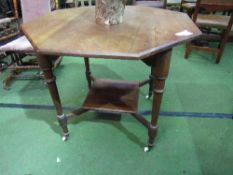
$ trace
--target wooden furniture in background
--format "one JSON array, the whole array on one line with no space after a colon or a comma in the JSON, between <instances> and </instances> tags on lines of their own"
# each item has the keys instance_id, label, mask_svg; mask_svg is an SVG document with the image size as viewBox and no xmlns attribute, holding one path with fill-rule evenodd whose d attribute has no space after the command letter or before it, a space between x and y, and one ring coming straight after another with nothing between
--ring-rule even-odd
<instances>
[{"instance_id":1,"label":"wooden furniture in background","mask_svg":"<svg viewBox=\"0 0 233 175\"><path fill-rule=\"evenodd\" d=\"M196 1L198 0L181 0L180 6L180 10L181 12L185 12L191 17L194 11L196 5Z\"/></svg>"},{"instance_id":2,"label":"wooden furniture in background","mask_svg":"<svg viewBox=\"0 0 233 175\"><path fill-rule=\"evenodd\" d=\"M4 42L13 38L20 34L20 32L18 26L18 19L14 17L8 17L0 19L0 43Z\"/></svg>"},{"instance_id":3,"label":"wooden furniture in background","mask_svg":"<svg viewBox=\"0 0 233 175\"><path fill-rule=\"evenodd\" d=\"M66 7L70 8L75 7L87 6L91 6L95 4L95 1L93 0L66 0L65 5L66 3Z\"/></svg>"},{"instance_id":4,"label":"wooden furniture in background","mask_svg":"<svg viewBox=\"0 0 233 175\"><path fill-rule=\"evenodd\" d=\"M17 1L15 0L11 1L7 1L4 3L9 2L6 4L4 4L9 6L8 9L2 9L2 8L6 7L2 4L1 11L2 12L1 15L3 15L1 19L0 17L0 43L5 41L11 39L16 36L19 35L18 20L18 12L16 6L17 8Z\"/></svg>"},{"instance_id":5,"label":"wooden furniture in background","mask_svg":"<svg viewBox=\"0 0 233 175\"><path fill-rule=\"evenodd\" d=\"M5 59L7 55L5 53L1 52L0 53L0 72L1 72L7 68L9 64L8 63L7 61L4 61L4 57Z\"/></svg>"},{"instance_id":6,"label":"wooden furniture in background","mask_svg":"<svg viewBox=\"0 0 233 175\"><path fill-rule=\"evenodd\" d=\"M233 42L233 31L231 31L229 35L228 41L231 42Z\"/></svg>"},{"instance_id":7,"label":"wooden furniture in background","mask_svg":"<svg viewBox=\"0 0 233 175\"><path fill-rule=\"evenodd\" d=\"M40 68L37 62L37 60L35 54L35 50L25 36L21 36L0 47L0 52L5 52L11 55L12 61L15 63L8 67L11 70L9 75L3 82L3 88L8 89L9 89L9 85L12 80L15 79L34 79L43 78L43 76L40 72ZM50 0L30 1L32 0L21 0L21 4L22 18L23 22L28 22L33 20L38 17L50 12L51 11L50 4ZM20 74L25 70L37 70L38 72L37 74L33 73L34 74ZM55 68L59 63L61 58L54 58L54 64ZM34 55L34 58L29 60L30 61L25 61L25 57L29 55ZM17 3L14 3L15 6L14 9L17 9Z\"/></svg>"},{"instance_id":8,"label":"wooden furniture in background","mask_svg":"<svg viewBox=\"0 0 233 175\"><path fill-rule=\"evenodd\" d=\"M71 8L75 6L74 1L75 0L65 0L64 7L67 8Z\"/></svg>"},{"instance_id":9,"label":"wooden furniture in background","mask_svg":"<svg viewBox=\"0 0 233 175\"><path fill-rule=\"evenodd\" d=\"M167 0L133 0L133 5L140 6L154 7L157 8L166 8L167 2Z\"/></svg>"},{"instance_id":10,"label":"wooden furniture in background","mask_svg":"<svg viewBox=\"0 0 233 175\"><path fill-rule=\"evenodd\" d=\"M0 2L0 45L2 45L7 42L8 42L18 36L20 32L19 30L18 19L18 14L16 9L15 11L16 0L11 1L5 0L4 0ZM2 71L6 69L11 63L12 65L12 60L11 62L3 60L8 56L4 52L0 52L0 71Z\"/></svg>"},{"instance_id":11,"label":"wooden furniture in background","mask_svg":"<svg viewBox=\"0 0 233 175\"><path fill-rule=\"evenodd\" d=\"M39 64L44 73L45 79L52 99L55 106L58 120L63 132L63 139L66 140L69 135L67 124L67 119L73 116L81 114L90 110L112 113L129 113L147 128L149 137L147 150L153 146L158 127L157 123L159 116L161 103L165 85L165 81L168 75L171 53L173 46L199 36L201 32L187 15L182 13L155 8L136 6L127 6L125 10L124 22L118 25L107 26L96 24L94 15L95 11L95 7L75 8L55 11L45 16L39 18L31 22L22 25L22 30L36 49L39 60ZM49 55L67 55L78 56L77 59L81 57L87 58L98 59L102 58L109 59L120 59L123 65L125 60L140 60L151 68L152 72L153 86L153 99L151 120L147 121L138 111L138 97L139 87L144 85L150 80L142 81L129 81L102 79L94 79L90 72L86 75L92 80L89 86L90 89L86 99L83 104L82 107L66 115L64 115L56 83L56 79L53 73L51 61ZM187 30L191 33L188 35L182 35L183 30Z\"/></svg>"},{"instance_id":12,"label":"wooden furniture in background","mask_svg":"<svg viewBox=\"0 0 233 175\"><path fill-rule=\"evenodd\" d=\"M215 53L216 55L215 63L219 63L221 59L224 49L226 43L228 39L228 37L230 33L233 21L233 0L197 0L197 1L195 9L193 16L193 20L200 28L203 32L203 34L201 38L200 37L196 43L195 42L195 41L187 43L186 48L185 54L185 58L188 58L189 54L192 49L199 50L207 51L208 52ZM208 35L210 36L209 38L211 38L213 34L216 35L216 34L220 36L219 38L220 40L217 46L218 47L210 47L208 41ZM227 11L231 13L223 13ZM202 13L199 12L201 11Z\"/></svg>"},{"instance_id":13,"label":"wooden furniture in background","mask_svg":"<svg viewBox=\"0 0 233 175\"><path fill-rule=\"evenodd\" d=\"M93 0L74 0L75 4L75 7L82 6L87 6L85 5L89 6L92 6L93 4Z\"/></svg>"}]
</instances>

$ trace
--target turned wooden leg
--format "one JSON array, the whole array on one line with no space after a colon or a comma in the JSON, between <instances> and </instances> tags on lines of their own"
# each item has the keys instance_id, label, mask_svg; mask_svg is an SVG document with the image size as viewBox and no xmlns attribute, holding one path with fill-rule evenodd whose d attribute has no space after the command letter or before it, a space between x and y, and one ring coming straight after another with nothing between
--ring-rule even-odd
<instances>
[{"instance_id":1,"label":"turned wooden leg","mask_svg":"<svg viewBox=\"0 0 233 175\"><path fill-rule=\"evenodd\" d=\"M85 57L84 59L86 71L86 78L88 83L88 87L90 90L92 83L91 73L90 69L89 58Z\"/></svg>"},{"instance_id":2,"label":"turned wooden leg","mask_svg":"<svg viewBox=\"0 0 233 175\"><path fill-rule=\"evenodd\" d=\"M167 50L169 51L165 51L157 55L153 58L152 66L153 84L153 98L152 115L150 128L148 132L149 137L148 146L151 147L155 144L154 143L158 127L157 123L159 116L161 103L165 85L165 81L168 75L169 68L170 64L171 50Z\"/></svg>"},{"instance_id":3,"label":"turned wooden leg","mask_svg":"<svg viewBox=\"0 0 233 175\"><path fill-rule=\"evenodd\" d=\"M62 136L63 141L67 140L69 135L69 132L67 126L67 118L65 114L63 112L61 103L57 87L56 83L56 79L54 75L53 76L52 65L52 61L50 56L40 55L38 55L38 61L39 65L42 70L44 75L45 81L46 82L52 99L55 107L56 108L57 116L58 121L63 131L63 138Z\"/></svg>"}]
</instances>

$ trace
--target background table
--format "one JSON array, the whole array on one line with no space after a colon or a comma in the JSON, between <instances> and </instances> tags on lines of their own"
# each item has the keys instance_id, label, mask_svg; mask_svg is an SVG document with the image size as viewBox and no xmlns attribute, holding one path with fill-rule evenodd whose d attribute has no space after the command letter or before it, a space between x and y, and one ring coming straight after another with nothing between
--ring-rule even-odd
<instances>
[{"instance_id":1,"label":"background table","mask_svg":"<svg viewBox=\"0 0 233 175\"><path fill-rule=\"evenodd\" d=\"M169 69L172 47L178 44L191 39L200 35L201 33L188 16L184 14L167 10L145 7L138 7L128 6L125 11L123 24L110 26L95 24L95 11L94 7L86 7L73 9L59 10L22 25L22 29L34 47L38 55L40 67L43 71L53 102L56 108L57 116L59 122L63 130L65 141L69 134L67 126L67 120L70 115L64 115L55 79L52 71L50 55L68 55L84 57L87 72L86 73L89 85L90 91L82 107L72 113L79 115L89 110L119 113L123 112L130 113L148 129L149 140L148 143L149 148L153 146L158 126L157 125L164 88ZM94 58L116 59L127 60L140 60L151 67L151 74L150 79L142 82L128 82L120 80L97 80L92 77L89 67L89 57ZM137 103L139 87L150 82L153 92L153 100L151 121L149 122L137 113ZM179 33L186 30L186 33ZM105 92L109 92L108 96Z\"/></svg>"}]
</instances>

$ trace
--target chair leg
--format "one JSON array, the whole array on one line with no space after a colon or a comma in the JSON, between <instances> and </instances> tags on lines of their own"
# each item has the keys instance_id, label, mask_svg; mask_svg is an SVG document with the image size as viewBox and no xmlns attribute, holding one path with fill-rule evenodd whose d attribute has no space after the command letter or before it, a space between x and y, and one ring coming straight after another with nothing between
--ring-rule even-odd
<instances>
[{"instance_id":1,"label":"chair leg","mask_svg":"<svg viewBox=\"0 0 233 175\"><path fill-rule=\"evenodd\" d=\"M185 53L184 58L187 59L188 59L191 49L191 42L187 42L189 43L186 43Z\"/></svg>"},{"instance_id":2,"label":"chair leg","mask_svg":"<svg viewBox=\"0 0 233 175\"><path fill-rule=\"evenodd\" d=\"M192 18L193 12L194 14L194 9L188 9L187 13L190 18Z\"/></svg>"},{"instance_id":3,"label":"chair leg","mask_svg":"<svg viewBox=\"0 0 233 175\"><path fill-rule=\"evenodd\" d=\"M10 89L10 82L16 77L14 76L19 74L19 71L17 70L11 70L9 74L3 81L3 89L8 90ZM19 55L15 53L10 53L11 62L10 65L12 65L16 64L18 67L20 64L19 59Z\"/></svg>"},{"instance_id":4,"label":"chair leg","mask_svg":"<svg viewBox=\"0 0 233 175\"><path fill-rule=\"evenodd\" d=\"M180 12L183 12L183 8L181 4L180 7Z\"/></svg>"},{"instance_id":5,"label":"chair leg","mask_svg":"<svg viewBox=\"0 0 233 175\"><path fill-rule=\"evenodd\" d=\"M16 61L15 55L11 53L9 54L11 59L10 65L14 64Z\"/></svg>"},{"instance_id":6,"label":"chair leg","mask_svg":"<svg viewBox=\"0 0 233 175\"><path fill-rule=\"evenodd\" d=\"M179 7L180 12L183 12L183 6L182 6L184 2L183 1L185 0L181 0L180 5L180 9Z\"/></svg>"},{"instance_id":7,"label":"chair leg","mask_svg":"<svg viewBox=\"0 0 233 175\"><path fill-rule=\"evenodd\" d=\"M86 77L88 84L88 88L91 89L92 83L91 73L90 69L89 58L85 57L84 59L86 72Z\"/></svg>"},{"instance_id":8,"label":"chair leg","mask_svg":"<svg viewBox=\"0 0 233 175\"><path fill-rule=\"evenodd\" d=\"M6 89L10 89L9 84L10 86L10 82L14 79L44 79L44 75L41 72L41 70L38 64L37 59L34 58L24 62L23 60L23 56L27 56L25 54L15 53L10 53L11 58L11 62L9 67L7 68L11 69L9 76L4 80L3 81L3 88ZM51 56L52 63L53 69L54 69L59 66L60 62L61 62L62 58L61 56ZM26 71L28 70L36 70L39 72L35 74L21 74L21 72Z\"/></svg>"},{"instance_id":9,"label":"chair leg","mask_svg":"<svg viewBox=\"0 0 233 175\"><path fill-rule=\"evenodd\" d=\"M3 89L8 90L10 90L10 83L14 78L15 80L15 75L18 75L19 73L20 72L16 70L12 70L9 75L8 77L7 75L7 78L3 80Z\"/></svg>"},{"instance_id":10,"label":"chair leg","mask_svg":"<svg viewBox=\"0 0 233 175\"><path fill-rule=\"evenodd\" d=\"M220 49L219 52L218 52L216 57L215 64L219 64L220 60L221 60L222 54L223 53Z\"/></svg>"},{"instance_id":11,"label":"chair leg","mask_svg":"<svg viewBox=\"0 0 233 175\"><path fill-rule=\"evenodd\" d=\"M9 76L4 80L3 81L3 89L8 90L10 90L10 85L9 87L10 82L15 78L13 76Z\"/></svg>"},{"instance_id":12,"label":"chair leg","mask_svg":"<svg viewBox=\"0 0 233 175\"><path fill-rule=\"evenodd\" d=\"M19 65L23 65L22 56L22 55L17 53L13 53L17 64L19 67Z\"/></svg>"},{"instance_id":13,"label":"chair leg","mask_svg":"<svg viewBox=\"0 0 233 175\"><path fill-rule=\"evenodd\" d=\"M222 41L220 42L219 49L219 53L218 51L217 56L215 62L217 64L220 62L224 49L226 42L227 42L230 31L229 30L224 32Z\"/></svg>"},{"instance_id":14,"label":"chair leg","mask_svg":"<svg viewBox=\"0 0 233 175\"><path fill-rule=\"evenodd\" d=\"M24 71L31 70L36 70L40 71L40 66L39 68L38 64L35 59L24 62L22 60L22 56L24 56L17 53L11 53L11 65L7 68L11 70L10 71L9 75L3 81L3 88L7 90L11 89L10 88L10 84L12 80L17 79L42 79L44 78L43 74L38 73L36 74L23 74Z\"/></svg>"}]
</instances>

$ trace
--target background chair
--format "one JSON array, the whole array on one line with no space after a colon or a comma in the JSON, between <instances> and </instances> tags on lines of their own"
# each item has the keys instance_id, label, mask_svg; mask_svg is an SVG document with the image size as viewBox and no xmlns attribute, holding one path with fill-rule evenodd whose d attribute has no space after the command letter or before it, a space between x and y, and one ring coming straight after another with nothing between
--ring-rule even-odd
<instances>
[{"instance_id":1,"label":"background chair","mask_svg":"<svg viewBox=\"0 0 233 175\"><path fill-rule=\"evenodd\" d=\"M66 7L70 8L74 7L87 6L91 6L95 4L95 1L93 0L66 0L65 5L66 3Z\"/></svg>"},{"instance_id":2,"label":"background chair","mask_svg":"<svg viewBox=\"0 0 233 175\"><path fill-rule=\"evenodd\" d=\"M75 5L76 7L81 6L92 6L94 4L93 0L73 0L75 1Z\"/></svg>"},{"instance_id":3,"label":"background chair","mask_svg":"<svg viewBox=\"0 0 233 175\"><path fill-rule=\"evenodd\" d=\"M191 17L194 11L196 4L196 0L181 0L180 7L180 11L182 12L186 11L185 12Z\"/></svg>"},{"instance_id":4,"label":"background chair","mask_svg":"<svg viewBox=\"0 0 233 175\"><path fill-rule=\"evenodd\" d=\"M37 63L37 59L31 59L25 62L26 56L34 54L34 50L32 46L25 36L20 36L20 37L0 47L0 51L3 52L9 53L14 63L13 65L8 68L11 69L10 74L3 82L3 86L5 89L9 89L9 84L11 80L17 78L21 79L36 78L43 78L43 76L40 72L40 69ZM38 1L26 0L21 0L21 4L22 18L23 22L28 22L40 16L50 12L51 10L50 4L50 0L42 0ZM22 74L20 73L24 70L35 70L39 71L39 73L37 74L32 74L28 75ZM60 63L60 58L54 58L54 67ZM17 9L17 3L14 3L14 9Z\"/></svg>"},{"instance_id":5,"label":"background chair","mask_svg":"<svg viewBox=\"0 0 233 175\"><path fill-rule=\"evenodd\" d=\"M185 58L189 58L188 57L190 53L191 49L207 51L208 52L214 53L216 54L216 58L215 63L219 63L223 53L225 45L228 39L229 33L230 33L233 21L233 0L197 0L196 6L195 9L193 16L193 20L199 27L202 30L203 34L200 38L191 42L187 43L186 48L185 54ZM217 35L219 39L217 43L217 46L214 46L210 45L208 38L212 37L212 35Z\"/></svg>"},{"instance_id":6,"label":"background chair","mask_svg":"<svg viewBox=\"0 0 233 175\"><path fill-rule=\"evenodd\" d=\"M14 9L14 6L17 5L12 3L16 3L16 1L6 0L1 0L0 3L0 42L3 42L7 40L7 39L11 39L11 38L16 36L19 34L18 25L18 15L17 10Z\"/></svg>"},{"instance_id":7,"label":"background chair","mask_svg":"<svg viewBox=\"0 0 233 175\"><path fill-rule=\"evenodd\" d=\"M16 1L6 0L1 0L0 3L0 45L4 44L4 43L8 42L19 34L18 21L18 15L17 10L14 10L14 5L12 4L17 2ZM0 51L0 71L2 71L8 67L11 63L7 62L9 61L5 61L6 56L8 55Z\"/></svg>"},{"instance_id":8,"label":"background chair","mask_svg":"<svg viewBox=\"0 0 233 175\"><path fill-rule=\"evenodd\" d=\"M167 0L133 0L133 5L141 6L145 6L159 8L166 8L167 2Z\"/></svg>"}]
</instances>

